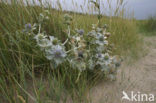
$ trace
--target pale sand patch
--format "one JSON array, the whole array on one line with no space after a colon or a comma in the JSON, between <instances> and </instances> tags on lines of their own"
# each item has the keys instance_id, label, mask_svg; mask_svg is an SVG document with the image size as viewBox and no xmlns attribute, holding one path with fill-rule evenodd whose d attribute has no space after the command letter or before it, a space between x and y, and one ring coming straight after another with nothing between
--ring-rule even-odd
<instances>
[{"instance_id":1,"label":"pale sand patch","mask_svg":"<svg viewBox=\"0 0 156 103\"><path fill-rule=\"evenodd\" d=\"M114 82L103 82L99 84L93 88L92 89L90 93L90 98L92 99L92 103L131 103L133 102L123 101L121 101L122 96L122 92L123 90L127 92L128 93L132 92L131 91L144 93L148 94L151 93L155 95L156 96L156 41L156 37L146 37L145 40L146 48L148 48L148 52L146 56L140 58L138 61L133 64L129 66L128 67L126 63L122 65L120 70L118 72L117 80ZM147 102L140 102L143 103L149 103ZM155 101L156 99L156 97L155 96ZM155 103L156 101L152 102ZM134 101L133 103L136 103Z\"/></svg>"}]
</instances>

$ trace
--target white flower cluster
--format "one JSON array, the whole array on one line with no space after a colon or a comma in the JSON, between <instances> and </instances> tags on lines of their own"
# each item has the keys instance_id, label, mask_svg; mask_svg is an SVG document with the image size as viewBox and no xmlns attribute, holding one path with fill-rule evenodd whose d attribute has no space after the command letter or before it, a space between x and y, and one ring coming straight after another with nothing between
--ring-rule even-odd
<instances>
[{"instance_id":1,"label":"white flower cluster","mask_svg":"<svg viewBox=\"0 0 156 103\"><path fill-rule=\"evenodd\" d=\"M100 28L99 26L94 24L91 31L90 32L85 34L84 31L85 30L79 29L81 30L76 30L77 33L73 36L71 36L71 38L70 43L73 48L79 48L74 51L75 57L70 59L70 60L73 66L73 68L77 68L81 71L88 69L91 70L99 69L103 72L104 72L107 77L113 80L115 79L115 76L117 72L117 68L119 67L120 63L121 62L117 56L110 56L110 52L108 48L109 46L108 39L111 34L108 32L106 32L106 30L107 26L105 24L104 26Z\"/></svg>"},{"instance_id":2,"label":"white flower cluster","mask_svg":"<svg viewBox=\"0 0 156 103\"><path fill-rule=\"evenodd\" d=\"M41 50L45 52L45 57L49 60L53 62L55 67L63 62L66 56L66 53L64 45L61 44L58 39L53 36L46 36L42 33L37 34L35 37L34 37L37 42L37 44L41 49Z\"/></svg>"},{"instance_id":3,"label":"white flower cluster","mask_svg":"<svg viewBox=\"0 0 156 103\"><path fill-rule=\"evenodd\" d=\"M49 36L44 33L41 33L41 21L43 21L45 16L47 20L47 16L40 14L41 17L40 17L38 25L39 31L38 29L38 34L35 35L34 38L36 40L37 44L44 53L46 58L52 63L54 68L57 68L57 66L65 62L69 62L73 69L77 69L81 72L85 70L99 70L105 74L108 78L114 79L117 71L117 68L120 64L120 60L115 56L110 56L110 54L108 48L109 47L108 38L110 35L110 33L106 31L107 25L104 25L103 27L93 24L92 29L89 33L84 33L86 32L82 29L70 30L70 25L72 21L72 17L67 14L64 17L65 24L67 25L68 29L67 31L68 37L63 43L55 37L53 36ZM27 28L30 29L30 23Z\"/></svg>"}]
</instances>

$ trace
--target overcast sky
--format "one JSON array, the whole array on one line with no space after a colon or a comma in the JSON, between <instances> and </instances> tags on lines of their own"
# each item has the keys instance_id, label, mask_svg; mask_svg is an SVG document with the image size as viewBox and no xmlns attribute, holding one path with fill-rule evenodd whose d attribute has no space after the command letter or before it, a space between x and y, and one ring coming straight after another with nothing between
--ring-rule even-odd
<instances>
[{"instance_id":1,"label":"overcast sky","mask_svg":"<svg viewBox=\"0 0 156 103\"><path fill-rule=\"evenodd\" d=\"M127 4L126 7L127 11L134 12L134 17L138 19L145 19L149 17L149 16L153 16L156 15L156 0L126 0ZM70 10L81 11L81 6L82 4L83 8L87 8L87 5L86 5L88 1L89 0L60 0L62 5L63 9ZM103 13L109 12L107 0L102 0L101 1L101 2L103 1L104 3L103 2L105 9L101 10L103 11ZM116 1L118 0L110 0L112 3L111 2L112 8L115 8L116 4ZM74 7L72 4L74 3L71 1L75 1L73 2L78 5L77 8L74 4ZM51 0L54 1L58 1L56 0ZM84 10L82 11L86 11L88 10Z\"/></svg>"},{"instance_id":2,"label":"overcast sky","mask_svg":"<svg viewBox=\"0 0 156 103\"><path fill-rule=\"evenodd\" d=\"M128 5L130 7L131 11L134 11L134 16L139 19L144 19L149 17L150 16L155 16L156 14L156 0L127 0L128 2L127 6Z\"/></svg>"},{"instance_id":3,"label":"overcast sky","mask_svg":"<svg viewBox=\"0 0 156 103\"><path fill-rule=\"evenodd\" d=\"M127 11L134 12L134 17L137 19L145 19L149 17L149 16L153 16L156 15L156 0L123 0L127 2L126 6L125 6L127 10ZM84 11L82 12L87 12L91 13L94 11L90 9L89 8L89 11L88 9L88 5L91 9L91 5L92 6L94 5L88 4L88 0L59 0L64 11L65 10L81 12ZM110 16L110 10L108 5L107 0L100 0L104 6L104 8L101 8L102 13L107 15L109 14ZM56 5L58 0L41 0L45 2L49 2L50 4L53 8L57 8ZM115 9L116 3L117 0L108 0L111 1L111 5L112 11L114 7ZM27 0L30 1L32 0ZM74 3L75 5L72 4ZM82 9L83 7L83 11Z\"/></svg>"}]
</instances>

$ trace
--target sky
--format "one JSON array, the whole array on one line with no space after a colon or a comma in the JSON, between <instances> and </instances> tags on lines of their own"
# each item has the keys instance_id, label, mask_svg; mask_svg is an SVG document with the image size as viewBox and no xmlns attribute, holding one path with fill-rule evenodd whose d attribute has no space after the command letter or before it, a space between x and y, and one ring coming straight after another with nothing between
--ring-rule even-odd
<instances>
[{"instance_id":1,"label":"sky","mask_svg":"<svg viewBox=\"0 0 156 103\"><path fill-rule=\"evenodd\" d=\"M146 19L150 16L156 16L156 0L124 0L126 4L125 7L126 8L125 12L126 16L129 14L133 14L136 19ZM48 4L44 2L46 2L50 3L50 5L54 8L59 8L56 6L58 3L58 1L60 1L60 3L62 7L63 10L72 11L87 13L95 13L95 10L92 9L93 6L90 2L88 5L88 2L89 0L42 0L44 4ZM117 0L100 0L101 4L101 10L102 14L109 16L110 15L115 15L110 11L115 11L114 7L115 8L116 8ZM107 1L108 1L112 2L109 4L111 4L111 8L110 10L110 6L109 6ZM35 0L36 2L38 1L36 0ZM28 0L31 1L33 0Z\"/></svg>"},{"instance_id":2,"label":"sky","mask_svg":"<svg viewBox=\"0 0 156 103\"><path fill-rule=\"evenodd\" d=\"M156 16L156 0L126 0L128 1L127 5L129 6L131 11L134 11L134 16L138 19L145 19L149 17L150 16Z\"/></svg>"},{"instance_id":3,"label":"sky","mask_svg":"<svg viewBox=\"0 0 156 103\"><path fill-rule=\"evenodd\" d=\"M126 5L125 6L126 10L126 14L134 14L134 17L137 19L145 19L149 17L149 16L153 16L156 15L156 0L125 0ZM88 0L64 0L60 0L61 5L64 10L75 11L80 12L84 11L82 12L93 12L93 10L88 10L88 8L87 10L88 6L90 7L94 5L89 4L87 7ZM103 10L101 10L103 14L109 15L113 15L114 14L110 14L110 11L115 10L112 8L116 8L116 6L117 0L108 0L111 1L111 10L110 9L108 5L108 4L107 0L99 0L103 3L100 4L104 5L104 8L100 8ZM73 7L73 1L75 5ZM56 0L50 0L53 1L58 1ZM82 5L83 11L81 8ZM78 6L75 6L76 5Z\"/></svg>"}]
</instances>

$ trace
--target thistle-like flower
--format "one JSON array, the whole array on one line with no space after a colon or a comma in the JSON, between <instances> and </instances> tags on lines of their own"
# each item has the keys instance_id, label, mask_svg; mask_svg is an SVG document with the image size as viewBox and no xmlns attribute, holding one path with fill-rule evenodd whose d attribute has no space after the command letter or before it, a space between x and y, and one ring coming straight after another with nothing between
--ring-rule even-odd
<instances>
[{"instance_id":1,"label":"thistle-like flower","mask_svg":"<svg viewBox=\"0 0 156 103\"><path fill-rule=\"evenodd\" d=\"M77 29L77 33L80 35L83 35L84 34L84 30L83 29L79 29L78 31Z\"/></svg>"},{"instance_id":2,"label":"thistle-like flower","mask_svg":"<svg viewBox=\"0 0 156 103\"><path fill-rule=\"evenodd\" d=\"M112 60L111 59L108 53L105 53L103 56L103 60L105 65L111 65Z\"/></svg>"},{"instance_id":3,"label":"thistle-like flower","mask_svg":"<svg viewBox=\"0 0 156 103\"><path fill-rule=\"evenodd\" d=\"M43 39L44 39L48 36L46 36L42 33L37 34L35 37L34 35L34 39L38 40L36 41Z\"/></svg>"},{"instance_id":4,"label":"thistle-like flower","mask_svg":"<svg viewBox=\"0 0 156 103\"><path fill-rule=\"evenodd\" d=\"M96 55L97 60L98 58L97 64L108 66L111 65L112 61L112 60L109 55L108 53L102 54L103 53L99 53L97 54Z\"/></svg>"},{"instance_id":5,"label":"thistle-like flower","mask_svg":"<svg viewBox=\"0 0 156 103\"><path fill-rule=\"evenodd\" d=\"M31 31L30 30L32 29L32 25L29 23L27 24L25 24L25 30Z\"/></svg>"},{"instance_id":6,"label":"thistle-like flower","mask_svg":"<svg viewBox=\"0 0 156 103\"><path fill-rule=\"evenodd\" d=\"M97 34L95 30L93 30L89 32L88 35L88 36L95 37L97 36Z\"/></svg>"},{"instance_id":7,"label":"thistle-like flower","mask_svg":"<svg viewBox=\"0 0 156 103\"><path fill-rule=\"evenodd\" d=\"M52 46L52 42L46 37L48 36L43 35L45 34L40 33L33 38L36 39L37 43L41 48L41 50L46 49L44 48L48 47Z\"/></svg>"},{"instance_id":8,"label":"thistle-like flower","mask_svg":"<svg viewBox=\"0 0 156 103\"><path fill-rule=\"evenodd\" d=\"M95 43L101 46L108 45L108 41L106 39L108 38L106 37L100 33L98 33L96 37L97 41L96 39Z\"/></svg>"},{"instance_id":9,"label":"thistle-like flower","mask_svg":"<svg viewBox=\"0 0 156 103\"><path fill-rule=\"evenodd\" d=\"M24 27L23 32L25 32L29 34L34 28L33 27L30 23L26 24L25 25L25 29Z\"/></svg>"},{"instance_id":10,"label":"thistle-like flower","mask_svg":"<svg viewBox=\"0 0 156 103\"><path fill-rule=\"evenodd\" d=\"M50 49L46 50L46 58L49 60L53 60L57 65L61 64L64 60L67 54L66 53L64 49L65 48L59 45L54 45L56 46L52 46Z\"/></svg>"}]
</instances>

